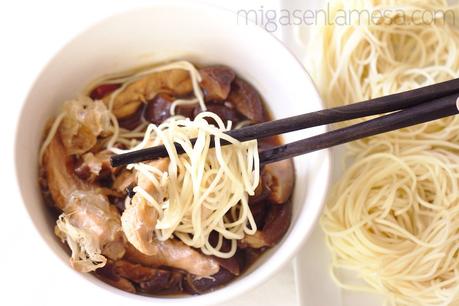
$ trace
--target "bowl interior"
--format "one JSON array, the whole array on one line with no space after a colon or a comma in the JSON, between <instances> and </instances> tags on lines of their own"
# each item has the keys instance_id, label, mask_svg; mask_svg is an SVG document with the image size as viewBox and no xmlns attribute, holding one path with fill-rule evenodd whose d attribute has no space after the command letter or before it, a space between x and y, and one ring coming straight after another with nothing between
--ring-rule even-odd
<instances>
[{"instance_id":1,"label":"bowl interior","mask_svg":"<svg viewBox=\"0 0 459 306\"><path fill-rule=\"evenodd\" d=\"M25 205L36 227L43 237L45 242L62 261L68 262L68 256L61 244L53 235L54 221L43 205L37 181L38 174L37 157L43 129L47 120L58 112L62 102L77 95L88 82L101 75L148 63L176 59L185 59L202 64L223 64L233 68L237 73L255 86L269 106L276 119L321 109L321 102L312 83L300 64L274 37L254 25L238 24L237 16L233 13L209 7L164 1L153 6L127 12L104 20L84 32L70 42L51 60L38 77L25 102L18 125L16 145L16 165L18 180ZM328 184L329 162L328 151L295 158L296 186L293 197L294 207L292 226L282 242L268 252L244 275L226 287L199 297L182 297L161 299L162 303L180 303L185 300L194 299L201 304L214 303L231 297L255 286L282 266L295 252L310 232L320 212ZM130 300L136 299L140 302L152 302L152 298L130 295L103 284L92 276L82 275L75 278L88 280L106 289L100 294L117 294ZM326 130L322 127L286 135L284 139L289 142Z\"/></svg>"}]
</instances>

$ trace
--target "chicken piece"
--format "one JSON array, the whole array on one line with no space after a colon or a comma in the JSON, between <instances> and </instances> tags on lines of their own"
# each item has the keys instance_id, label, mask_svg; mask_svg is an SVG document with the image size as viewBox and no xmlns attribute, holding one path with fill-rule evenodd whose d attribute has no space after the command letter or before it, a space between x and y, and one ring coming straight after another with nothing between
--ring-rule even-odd
<instances>
[{"instance_id":1,"label":"chicken piece","mask_svg":"<svg viewBox=\"0 0 459 306\"><path fill-rule=\"evenodd\" d=\"M236 77L235 72L231 69L227 67L223 66L211 66L199 70L202 80L200 84L205 98L206 102L211 101L224 101L228 96L230 92L231 88L231 84Z\"/></svg>"},{"instance_id":2,"label":"chicken piece","mask_svg":"<svg viewBox=\"0 0 459 306\"><path fill-rule=\"evenodd\" d=\"M112 186L113 189L119 192L124 192L130 187L134 185L136 181L136 176L134 172L127 170L123 170L115 179Z\"/></svg>"},{"instance_id":3,"label":"chicken piece","mask_svg":"<svg viewBox=\"0 0 459 306\"><path fill-rule=\"evenodd\" d=\"M152 207L148 205L145 199L138 194L136 194L129 205L128 204L121 217L122 229L128 241L137 249L141 252L148 255L155 255L158 251L156 244L153 242L154 238L154 232L158 216L158 212Z\"/></svg>"},{"instance_id":4,"label":"chicken piece","mask_svg":"<svg viewBox=\"0 0 459 306\"><path fill-rule=\"evenodd\" d=\"M231 91L228 97L228 101L233 104L237 111L243 115L247 118L255 122L262 122L267 120L267 116L265 112L261 98L256 90L248 83L241 79L237 78L233 82Z\"/></svg>"},{"instance_id":5,"label":"chicken piece","mask_svg":"<svg viewBox=\"0 0 459 306\"><path fill-rule=\"evenodd\" d=\"M99 192L97 188L78 179L73 172L70 158L66 152L58 134L55 135L45 152L43 162L47 177L49 190L57 208L63 211L57 223L56 233L62 240L67 242L72 251L71 263L77 270L86 272L91 271L105 264L106 260L105 256L114 259L118 259L124 255L124 237L121 229L120 218L116 208L111 206L107 198Z\"/></svg>"},{"instance_id":6,"label":"chicken piece","mask_svg":"<svg viewBox=\"0 0 459 306\"><path fill-rule=\"evenodd\" d=\"M79 178L88 182L92 183L96 181L100 177L106 176L111 174L114 170L110 163L110 158L112 155L111 151L106 150L95 153L89 152L83 155L81 164L76 168L75 167L75 172Z\"/></svg>"},{"instance_id":7,"label":"chicken piece","mask_svg":"<svg viewBox=\"0 0 459 306\"><path fill-rule=\"evenodd\" d=\"M267 182L266 184L271 191L271 192L268 198L272 203L278 204L282 204L286 202L290 197L292 193L294 185L294 168L292 160L288 159L266 165L263 170L263 174L264 178Z\"/></svg>"},{"instance_id":8,"label":"chicken piece","mask_svg":"<svg viewBox=\"0 0 459 306\"><path fill-rule=\"evenodd\" d=\"M288 202L283 205L278 205L272 204L269 211L265 221L265 224L262 230L257 231L254 235L247 235L240 241L239 246L243 248L246 247L256 248L256 249L264 247L271 247L275 245L280 241L287 231L289 227L291 222L292 210L292 206L291 202Z\"/></svg>"},{"instance_id":9,"label":"chicken piece","mask_svg":"<svg viewBox=\"0 0 459 306\"><path fill-rule=\"evenodd\" d=\"M100 100L117 89L121 87L121 84L117 84L107 83L108 84L103 84L99 85L90 91L89 96L94 100Z\"/></svg>"},{"instance_id":10,"label":"chicken piece","mask_svg":"<svg viewBox=\"0 0 459 306\"><path fill-rule=\"evenodd\" d=\"M142 195L137 193L123 212L121 219L123 230L129 242L133 245L141 252L148 255L153 255L157 253L156 245L152 242L154 239L154 232L158 216L158 212L144 199ZM137 179L137 185L149 194L158 202L163 197L162 193L158 190L147 176L138 171L136 175ZM167 170L169 163L169 159L164 158L162 159L149 162L149 165L157 169L161 172L165 172Z\"/></svg>"},{"instance_id":11,"label":"chicken piece","mask_svg":"<svg viewBox=\"0 0 459 306\"><path fill-rule=\"evenodd\" d=\"M110 113L105 105L100 101L94 101L87 97L79 97L78 99L67 101L64 105L65 116L62 121L59 130L62 142L68 155L87 153L97 142L97 137L101 135L106 135L110 129Z\"/></svg>"},{"instance_id":12,"label":"chicken piece","mask_svg":"<svg viewBox=\"0 0 459 306\"><path fill-rule=\"evenodd\" d=\"M136 176L137 178L137 185L146 191L156 199L160 199L164 196L162 194L158 194L159 190L156 189L153 184L148 177L141 173L142 172L137 172ZM159 171L163 173L167 171L168 169L169 164L170 160L167 158L162 158L160 159L148 162L147 164L155 168Z\"/></svg>"},{"instance_id":13,"label":"chicken piece","mask_svg":"<svg viewBox=\"0 0 459 306\"><path fill-rule=\"evenodd\" d=\"M148 75L143 78L132 83L123 90L117 94L114 100L112 112L119 119L127 117L131 115L138 110L140 105L145 102L152 99L160 92L172 93L175 96L184 96L190 94L193 90L191 79L188 71L181 69L171 69L173 70L162 71ZM102 100L108 105L112 95L110 94Z\"/></svg>"},{"instance_id":14,"label":"chicken piece","mask_svg":"<svg viewBox=\"0 0 459 306\"><path fill-rule=\"evenodd\" d=\"M96 268L103 266L106 262L106 256L112 259L118 259L124 255L124 241L120 226L119 217L116 208L110 206L105 196L87 191L75 191L70 194L70 199L63 213L59 218L55 229L56 235L67 242L72 251L71 263L73 267L79 271L88 272Z\"/></svg>"},{"instance_id":15,"label":"chicken piece","mask_svg":"<svg viewBox=\"0 0 459 306\"><path fill-rule=\"evenodd\" d=\"M145 266L154 267L166 266L187 271L189 273L203 277L207 277L217 273L220 268L218 263L210 257L202 254L180 241L172 239L164 241L153 241L153 242L157 249L157 253L154 255L147 255L140 252L134 247L130 245L127 248L125 258L126 259L132 262L141 264Z\"/></svg>"},{"instance_id":16,"label":"chicken piece","mask_svg":"<svg viewBox=\"0 0 459 306\"><path fill-rule=\"evenodd\" d=\"M73 191L78 190L88 189L86 184L74 176L73 169L73 164L71 160L67 155L64 147L60 139L59 135L56 135L46 149L43 158L43 167L45 170L45 174L47 178L48 188L57 208L62 211L66 208L69 197Z\"/></svg>"}]
</instances>

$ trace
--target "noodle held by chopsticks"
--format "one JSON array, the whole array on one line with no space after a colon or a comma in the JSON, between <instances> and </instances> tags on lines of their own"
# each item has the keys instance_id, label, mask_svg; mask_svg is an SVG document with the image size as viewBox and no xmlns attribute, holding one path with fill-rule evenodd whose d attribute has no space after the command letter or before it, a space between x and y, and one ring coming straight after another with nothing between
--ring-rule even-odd
<instances>
[{"instance_id":1,"label":"noodle held by chopsticks","mask_svg":"<svg viewBox=\"0 0 459 306\"><path fill-rule=\"evenodd\" d=\"M145 163L131 164L127 169L134 169L145 176L154 187L154 191L148 192L139 185L133 190L157 211L158 217L154 230L158 240L164 241L175 236L187 245L201 249L204 254L225 258L233 257L237 249L237 241L243 239L246 234L253 235L257 228L248 203L248 196L253 194L260 181L259 174L260 170L256 140L242 143L223 133L229 129L217 115L207 112L199 114L193 121L176 117L172 117L159 126L152 125L148 127L142 142L128 152L162 144L168 149L169 156L167 171L162 171ZM127 204L127 213L122 216L123 226L135 223L129 212L133 205L139 205L135 200ZM177 154L173 143L178 143L185 149L185 154ZM230 250L223 250L223 238L231 242ZM216 244L210 241L211 232L216 232L218 238ZM220 147L221 138L233 144L227 147ZM209 148L212 136L215 140L216 148ZM114 153L122 153L126 151L113 148ZM210 125L206 120L213 120L217 125ZM195 145L189 140L197 138ZM127 235L128 240L132 239Z\"/></svg>"}]
</instances>

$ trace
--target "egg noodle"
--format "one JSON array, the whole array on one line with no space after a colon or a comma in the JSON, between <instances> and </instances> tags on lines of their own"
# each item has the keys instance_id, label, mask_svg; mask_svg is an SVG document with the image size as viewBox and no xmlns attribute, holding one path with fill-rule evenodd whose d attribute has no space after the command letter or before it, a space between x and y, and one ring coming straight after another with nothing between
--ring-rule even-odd
<instances>
[{"instance_id":1,"label":"egg noodle","mask_svg":"<svg viewBox=\"0 0 459 306\"><path fill-rule=\"evenodd\" d=\"M155 230L157 240L163 241L175 236L186 244L202 250L204 254L227 258L232 257L237 249L237 240L243 239L246 234L253 235L257 228L248 204L248 196L253 194L259 183L259 162L256 140L242 143L223 133L229 129L217 115L207 112L202 112L193 121L175 116L158 126L149 125L142 142L130 150L113 149L117 154L163 144L168 152L169 162L167 171L162 171L146 163L129 164L128 169L134 169L145 176L154 187L156 197L138 186L134 187L134 192L139 194L156 210L159 215ZM214 230L218 235L217 243L213 246L208 238ZM232 243L230 249L222 251L224 237ZM178 155L173 143L178 143L185 150L184 154ZM221 147L221 140L229 142L231 146ZM218 126L210 125L206 119L213 119ZM209 149L212 138L215 142L215 149ZM190 140L194 138L198 138L194 146ZM128 203L127 209L132 204ZM231 216L227 216L228 211Z\"/></svg>"},{"instance_id":2,"label":"egg noodle","mask_svg":"<svg viewBox=\"0 0 459 306\"><path fill-rule=\"evenodd\" d=\"M360 159L349 168L335 187L328 201L328 205L321 220L321 225L327 237L327 243L332 252L332 270L334 279L344 288L348 289L385 294L390 305L448 305L454 301L459 302L459 243L459 158L458 151L452 153L447 150L425 151L425 147L419 146L417 151L413 150L406 154L375 153ZM366 281L369 287L346 283L339 278L342 270L350 270Z\"/></svg>"},{"instance_id":3,"label":"egg noodle","mask_svg":"<svg viewBox=\"0 0 459 306\"><path fill-rule=\"evenodd\" d=\"M457 305L459 301L459 168L459 115L356 141L347 146L347 152L352 158L352 163L332 191L321 219L321 226L326 234L327 244L332 254L332 274L337 283L345 289L378 293L386 296L386 303L392 305ZM414 10L459 11L442 0L339 0L330 2L331 21L342 10L392 11L375 22L354 19L349 25L326 25L313 28L310 34L305 64L328 107L344 105L437 83L459 77L459 29L442 18L441 14L433 15L431 22L420 22L418 14L412 14ZM401 16L398 12L404 12L405 23L390 22ZM306 38L301 30L297 34L299 42L306 43ZM350 274L357 276L365 282L351 281Z\"/></svg>"},{"instance_id":4,"label":"egg noodle","mask_svg":"<svg viewBox=\"0 0 459 306\"><path fill-rule=\"evenodd\" d=\"M421 19L422 14L413 14L414 11L434 10L438 12L454 11L459 19L459 7L450 7L444 0L342 0L330 2L330 20L342 11L389 11L394 13L383 15L392 17L382 17L378 20L366 20L366 14L361 14L361 19L355 18L347 26L331 25L313 27L310 36L311 45L307 47L308 51L305 60L305 64L313 79L321 95L328 107L336 107L421 87L459 77L459 28L447 23L444 14L437 13L429 23ZM395 139L444 139L452 141L459 141L459 116L439 120L354 142L349 147L350 153L355 153L380 142ZM393 21L400 17L399 11L403 12L404 23ZM302 43L305 39L299 30L297 39Z\"/></svg>"}]
</instances>

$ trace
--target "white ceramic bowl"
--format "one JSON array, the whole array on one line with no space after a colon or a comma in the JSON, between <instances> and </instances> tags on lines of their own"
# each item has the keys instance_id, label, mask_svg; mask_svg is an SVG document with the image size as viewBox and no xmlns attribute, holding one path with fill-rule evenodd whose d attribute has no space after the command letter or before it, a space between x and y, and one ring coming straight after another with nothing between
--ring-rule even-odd
<instances>
[{"instance_id":1,"label":"white ceramic bowl","mask_svg":"<svg viewBox=\"0 0 459 306\"><path fill-rule=\"evenodd\" d=\"M68 256L61 244L53 235L54 222L43 205L37 181L37 156L44 126L47 119L56 114L62 102L77 95L89 81L103 74L149 62L170 59L187 59L204 64L222 64L230 66L257 88L269 106L276 118L280 118L321 109L321 101L310 79L300 63L295 58L280 42L261 28L237 19L236 14L212 7L185 2L157 1L152 6L119 14L104 20L88 29L75 38L56 54L37 78L24 104L18 125L16 140L16 167L18 181L24 202L36 228L44 239L45 244L57 255L58 260L68 263ZM71 268L62 270L77 282L82 278L101 287L99 295L106 295L109 301L115 294L117 299L136 304L149 304L160 301L162 305L196 305L215 304L234 297L264 282L291 259L310 233L321 211L329 181L330 164L328 150L295 158L296 176L296 186L293 197L294 206L292 225L282 241L258 260L246 273L225 287L201 296L185 296L165 298L155 298L125 293L101 282L91 275L76 273ZM325 131L324 126L284 136L286 141L291 141Z\"/></svg>"}]
</instances>

